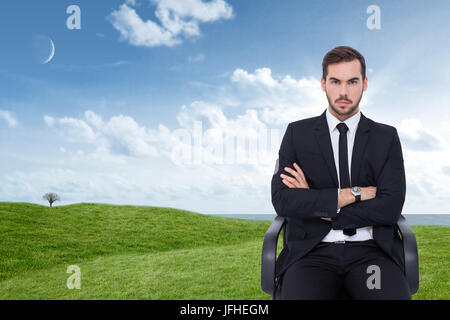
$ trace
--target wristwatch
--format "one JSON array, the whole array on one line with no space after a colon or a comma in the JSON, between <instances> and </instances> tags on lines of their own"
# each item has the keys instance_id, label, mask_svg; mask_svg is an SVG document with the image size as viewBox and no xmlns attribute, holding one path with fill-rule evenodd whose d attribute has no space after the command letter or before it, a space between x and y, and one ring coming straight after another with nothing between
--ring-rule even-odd
<instances>
[{"instance_id":1,"label":"wristwatch","mask_svg":"<svg viewBox=\"0 0 450 320\"><path fill-rule=\"evenodd\" d=\"M355 202L360 202L361 200L361 191L360 187L356 186L352 187L351 190L352 193L355 197Z\"/></svg>"}]
</instances>

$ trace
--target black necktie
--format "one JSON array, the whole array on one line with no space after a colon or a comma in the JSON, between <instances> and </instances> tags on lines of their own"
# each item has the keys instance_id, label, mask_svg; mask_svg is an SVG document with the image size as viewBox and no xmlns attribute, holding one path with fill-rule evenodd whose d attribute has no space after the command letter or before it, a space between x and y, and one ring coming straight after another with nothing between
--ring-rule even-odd
<instances>
[{"instance_id":1,"label":"black necktie","mask_svg":"<svg viewBox=\"0 0 450 320\"><path fill-rule=\"evenodd\" d=\"M351 187L350 182L349 170L348 165L348 155L347 138L347 134L348 128L346 124L342 122L337 125L337 129L338 129L340 133L339 140L339 164L340 186L341 189ZM343 229L343 234L351 236L356 233L356 228L350 228L348 229Z\"/></svg>"}]
</instances>

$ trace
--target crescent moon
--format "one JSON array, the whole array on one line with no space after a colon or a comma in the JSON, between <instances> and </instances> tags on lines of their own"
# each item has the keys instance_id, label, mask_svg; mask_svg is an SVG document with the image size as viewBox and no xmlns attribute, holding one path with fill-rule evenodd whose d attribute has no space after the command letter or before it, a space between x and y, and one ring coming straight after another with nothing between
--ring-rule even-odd
<instances>
[{"instance_id":1,"label":"crescent moon","mask_svg":"<svg viewBox=\"0 0 450 320\"><path fill-rule=\"evenodd\" d=\"M52 60L55 54L55 47L53 41L50 39L51 48L51 52L49 57L43 62L40 64L46 64Z\"/></svg>"}]
</instances>

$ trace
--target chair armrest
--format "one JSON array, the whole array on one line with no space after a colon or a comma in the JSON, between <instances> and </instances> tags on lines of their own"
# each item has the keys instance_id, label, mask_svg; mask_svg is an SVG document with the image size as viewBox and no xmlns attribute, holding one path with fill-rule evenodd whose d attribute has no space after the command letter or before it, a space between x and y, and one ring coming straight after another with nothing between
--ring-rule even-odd
<instances>
[{"instance_id":1,"label":"chair armrest","mask_svg":"<svg viewBox=\"0 0 450 320\"><path fill-rule=\"evenodd\" d=\"M401 234L403 241L404 256L405 266L405 273L410 290L411 295L415 294L418 290L419 286L419 269L418 252L416 238L412 230L406 221L403 215L401 215L397 223L398 228Z\"/></svg>"},{"instance_id":2,"label":"chair armrest","mask_svg":"<svg viewBox=\"0 0 450 320\"><path fill-rule=\"evenodd\" d=\"M275 269L276 259L278 240L279 235L286 221L286 217L277 216L272 223L265 235L264 238L262 250L261 277L261 286L262 290L270 295L273 295L275 286Z\"/></svg>"}]
</instances>

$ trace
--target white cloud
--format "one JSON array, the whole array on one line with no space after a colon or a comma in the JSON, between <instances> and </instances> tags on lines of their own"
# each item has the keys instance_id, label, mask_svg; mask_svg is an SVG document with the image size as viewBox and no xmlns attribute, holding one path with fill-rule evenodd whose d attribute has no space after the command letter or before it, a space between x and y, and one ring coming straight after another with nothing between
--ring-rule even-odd
<instances>
[{"instance_id":1,"label":"white cloud","mask_svg":"<svg viewBox=\"0 0 450 320\"><path fill-rule=\"evenodd\" d=\"M192 151L200 154L201 156L210 166L220 170L216 165L229 164L233 165L246 164L251 166L253 170L259 170L263 167L272 166L275 159L273 159L280 137L280 129L272 130L260 117L257 110L251 109L247 109L244 114L240 114L233 118L227 117L220 106L200 101L195 101L189 107L183 106L177 117L178 122L182 128L186 129L190 132L202 131L201 142L200 148L195 147Z\"/></svg>"},{"instance_id":2,"label":"white cloud","mask_svg":"<svg viewBox=\"0 0 450 320\"><path fill-rule=\"evenodd\" d=\"M115 29L119 31L122 40L126 40L131 44L135 46L153 47L158 46L173 46L181 43L183 36L188 38L200 35L199 23L212 22L222 19L231 19L233 16L233 11L231 6L223 0L214 0L209 2L205 2L201 0L186 0L182 1L166 0L152 0L151 2L156 5L155 15L159 20L161 25L149 19L145 21L139 16L135 9L130 7L136 3L127 2L121 5L119 9L112 12L108 17Z\"/></svg>"},{"instance_id":3,"label":"white cloud","mask_svg":"<svg viewBox=\"0 0 450 320\"><path fill-rule=\"evenodd\" d=\"M135 46L144 46L148 47L164 45L171 46L181 43L179 39L174 38L172 34L169 31L162 28L154 22L150 20L144 22L136 12L136 11L125 4L121 5L119 10L112 12L109 18L115 29L117 29L120 33L122 40L126 40L131 44Z\"/></svg>"},{"instance_id":4,"label":"white cloud","mask_svg":"<svg viewBox=\"0 0 450 320\"><path fill-rule=\"evenodd\" d=\"M401 121L397 128L399 133L402 136L402 140L406 145L409 148L421 151L425 151L438 150L442 148L442 144L445 143L438 134L434 134L432 131L425 129L421 121L417 119L406 119Z\"/></svg>"},{"instance_id":5,"label":"white cloud","mask_svg":"<svg viewBox=\"0 0 450 320\"><path fill-rule=\"evenodd\" d=\"M85 112L84 119L79 119L66 117L58 119L45 115L44 120L47 125L54 128L71 142L77 142L95 146L96 149L95 154L101 157L106 154L128 156L135 156L139 157L144 156L154 157L159 155L157 148L152 143L158 139L157 132L156 134L139 125L132 117L120 115L112 117L105 123L101 117L89 109ZM164 133L164 126L161 126L160 132Z\"/></svg>"},{"instance_id":6,"label":"white cloud","mask_svg":"<svg viewBox=\"0 0 450 320\"><path fill-rule=\"evenodd\" d=\"M7 123L9 127L13 128L17 126L18 123L15 117L10 111L4 110L0 110L0 118L2 118Z\"/></svg>"},{"instance_id":7,"label":"white cloud","mask_svg":"<svg viewBox=\"0 0 450 320\"><path fill-rule=\"evenodd\" d=\"M450 144L443 138L450 133L444 122L436 122L436 125L432 128L425 127L419 119L410 118L402 120L399 124L395 126L398 130L402 146L407 184L407 193L404 211L411 213L432 213L439 210L450 210L448 196L450 193L450 175L443 174L448 166L450 155Z\"/></svg>"},{"instance_id":8,"label":"white cloud","mask_svg":"<svg viewBox=\"0 0 450 320\"><path fill-rule=\"evenodd\" d=\"M193 164L194 151L199 151L206 162L218 164L226 162L227 152L234 152L227 161L251 161L255 169L272 168L284 127L287 123L305 116L312 116L325 109L324 100L321 96L321 90L313 78L297 80L288 75L277 79L273 78L270 68L261 68L252 73L241 69L236 69L230 78L231 90L226 89L222 91L226 96L234 98L240 111L235 117L227 115L227 108L219 96L213 98L218 102L196 101L187 106L182 106L177 116L179 128L170 130L161 123L157 129L148 128L139 124L136 120L129 116L121 115L112 117L108 120L103 120L101 116L90 110L86 111L82 119L68 117L57 119L45 115L44 120L47 125L54 128L71 142L82 142L87 145L95 146L94 153L98 156L158 157L163 156L173 161L173 149L190 148L191 158L184 164ZM262 143L257 154L250 150L251 143ZM200 129L201 146L195 145L196 133ZM180 132L189 138L188 142L181 140ZM227 143L235 144L229 151ZM273 91L267 91L266 87L272 87ZM246 148L237 145L244 142ZM234 139L230 143L227 139Z\"/></svg>"},{"instance_id":9,"label":"white cloud","mask_svg":"<svg viewBox=\"0 0 450 320\"><path fill-rule=\"evenodd\" d=\"M319 80L313 77L307 78L295 79L289 75L285 75L282 77L273 77L271 69L267 68L258 68L253 73L240 69L236 69L231 76L230 79L235 86L234 90L238 96L242 106L251 106L257 108L263 109L260 116L263 121L271 125L285 125L295 119L299 119L313 116L325 110L327 106L327 100L321 88ZM225 91L224 96L229 99L230 93Z\"/></svg>"},{"instance_id":10,"label":"white cloud","mask_svg":"<svg viewBox=\"0 0 450 320\"><path fill-rule=\"evenodd\" d=\"M201 53L198 54L193 57L189 56L188 58L188 62L190 63L195 62L200 62L204 60L205 59L205 55Z\"/></svg>"},{"instance_id":11,"label":"white cloud","mask_svg":"<svg viewBox=\"0 0 450 320\"><path fill-rule=\"evenodd\" d=\"M233 12L232 7L224 0L214 0L210 1L198 0L185 0L181 1L175 0L152 0L150 1L157 5L156 15L161 19L165 26L164 20L171 24L173 20L186 19L191 19L203 22L211 22L222 19L228 19L232 18ZM174 17L170 17L172 14Z\"/></svg>"},{"instance_id":12,"label":"white cloud","mask_svg":"<svg viewBox=\"0 0 450 320\"><path fill-rule=\"evenodd\" d=\"M270 69L265 67L265 68L256 69L255 74L250 74L246 71L241 69L236 69L233 73L231 80L243 84L258 85L262 85L265 87L276 87L280 85L276 80L272 78L271 71Z\"/></svg>"},{"instance_id":13,"label":"white cloud","mask_svg":"<svg viewBox=\"0 0 450 320\"><path fill-rule=\"evenodd\" d=\"M52 117L46 115L45 117L44 115L44 122L45 122L47 126L53 126L55 124L56 120Z\"/></svg>"},{"instance_id":14,"label":"white cloud","mask_svg":"<svg viewBox=\"0 0 450 320\"><path fill-rule=\"evenodd\" d=\"M48 116L44 116L44 122L48 125L46 126L55 127L58 129L65 129L59 131L71 142L94 143L96 140L96 134L92 129L85 121L73 118L66 117L58 119Z\"/></svg>"},{"instance_id":15,"label":"white cloud","mask_svg":"<svg viewBox=\"0 0 450 320\"><path fill-rule=\"evenodd\" d=\"M85 112L85 117L87 122L97 128L99 128L103 126L104 125L103 121L101 117L90 110L89 110Z\"/></svg>"}]
</instances>

